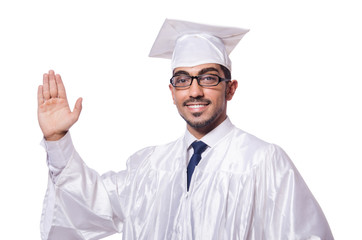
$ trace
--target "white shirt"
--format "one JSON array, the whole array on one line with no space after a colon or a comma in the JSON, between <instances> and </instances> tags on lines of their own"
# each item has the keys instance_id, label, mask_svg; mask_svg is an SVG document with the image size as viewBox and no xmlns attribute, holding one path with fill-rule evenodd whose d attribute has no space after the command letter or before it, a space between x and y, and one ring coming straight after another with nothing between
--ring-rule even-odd
<instances>
[{"instance_id":1,"label":"white shirt","mask_svg":"<svg viewBox=\"0 0 362 240\"><path fill-rule=\"evenodd\" d=\"M123 232L123 239L188 239L216 239L247 239L251 240L268 239L333 239L329 226L319 206L300 175L286 154L280 147L265 142L237 128L227 119L220 125L202 139L208 146L193 174L188 193L187 189L186 170L188 160L191 153L190 144L196 139L187 131L180 139L165 145L150 147L140 150L130 157L127 162L127 170L118 173L110 172L101 176L85 165L74 148L69 133L58 142L45 142L50 172L50 178L47 193L45 197L41 228L42 232L42 239L98 239L117 232Z\"/></svg>"},{"instance_id":2,"label":"white shirt","mask_svg":"<svg viewBox=\"0 0 362 240\"><path fill-rule=\"evenodd\" d=\"M189 164L188 163L192 156L194 151L191 145L194 141L202 141L208 146L205 151L201 154L202 157L207 154L207 152L217 144L217 142L230 132L233 128L234 127L230 120L228 118L227 120L221 123L218 127L214 129L206 135L201 139L198 139L192 135L189 131L185 131L184 139L186 146L189 146L187 150L186 164Z\"/></svg>"}]
</instances>

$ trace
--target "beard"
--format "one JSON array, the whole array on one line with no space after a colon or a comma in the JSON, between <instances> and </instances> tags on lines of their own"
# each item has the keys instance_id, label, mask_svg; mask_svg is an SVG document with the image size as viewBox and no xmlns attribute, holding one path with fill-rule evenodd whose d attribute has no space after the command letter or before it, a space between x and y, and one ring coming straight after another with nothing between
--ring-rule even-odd
<instances>
[{"instance_id":1,"label":"beard","mask_svg":"<svg viewBox=\"0 0 362 240\"><path fill-rule=\"evenodd\" d=\"M222 111L221 107L217 112L216 112L209 118L205 120L199 121L192 121L189 119L188 119L182 115L181 116L186 122L189 126L196 129L200 129L206 127L210 125L215 121ZM201 116L204 113L193 113L192 115L197 118Z\"/></svg>"}]
</instances>

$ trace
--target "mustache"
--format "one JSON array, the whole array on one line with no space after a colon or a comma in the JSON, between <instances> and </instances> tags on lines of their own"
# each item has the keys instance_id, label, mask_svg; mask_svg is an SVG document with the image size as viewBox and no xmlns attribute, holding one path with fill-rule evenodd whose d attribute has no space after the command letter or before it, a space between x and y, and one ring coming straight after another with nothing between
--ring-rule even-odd
<instances>
[{"instance_id":1,"label":"mustache","mask_svg":"<svg viewBox=\"0 0 362 240\"><path fill-rule=\"evenodd\" d=\"M202 103L211 104L211 101L207 99L203 98L191 98L187 100L183 103L183 106L185 106L189 103L202 102Z\"/></svg>"}]
</instances>

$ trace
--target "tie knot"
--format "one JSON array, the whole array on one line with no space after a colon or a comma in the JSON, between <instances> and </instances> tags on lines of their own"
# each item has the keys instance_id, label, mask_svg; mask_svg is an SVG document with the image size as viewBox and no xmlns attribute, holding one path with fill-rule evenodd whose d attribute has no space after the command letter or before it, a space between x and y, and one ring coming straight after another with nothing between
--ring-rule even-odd
<instances>
[{"instance_id":1,"label":"tie knot","mask_svg":"<svg viewBox=\"0 0 362 240\"><path fill-rule=\"evenodd\" d=\"M191 144L194 150L194 154L200 154L206 150L207 146L204 142L200 141L196 141Z\"/></svg>"}]
</instances>

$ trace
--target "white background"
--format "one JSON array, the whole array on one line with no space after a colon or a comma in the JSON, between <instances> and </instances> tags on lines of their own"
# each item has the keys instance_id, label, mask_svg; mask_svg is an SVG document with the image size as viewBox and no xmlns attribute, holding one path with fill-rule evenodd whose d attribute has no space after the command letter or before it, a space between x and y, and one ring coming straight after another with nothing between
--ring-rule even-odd
<instances>
[{"instance_id":1,"label":"white background","mask_svg":"<svg viewBox=\"0 0 362 240\"><path fill-rule=\"evenodd\" d=\"M172 102L168 87L168 80L171 75L169 60L147 58L148 53L165 18L173 18L212 24L242 27L251 29L231 55L233 62L233 77L239 80L239 87L235 97L229 104L228 112L233 124L263 139L280 145L289 154L323 209L336 239L357 239L360 235L362 208L361 186L362 180L361 165L362 157L361 70L362 56L361 9L357 0L311 0L297 1L293 0L199 1L192 0L174 1L169 0L143 1L13 1L0 1L0 99L1 109L0 157L1 161L0 188L1 239L39 239L39 223L47 179L47 172L44 149L39 145L42 135L38 126L36 112L36 93L44 72L53 69L62 75L72 107L79 96L84 98L82 115L79 121L71 130L76 147L89 166L102 173L111 170L120 170L124 168L127 157L140 148L172 141L184 133L185 124L178 114ZM122 239L118 234L107 239Z\"/></svg>"}]
</instances>

